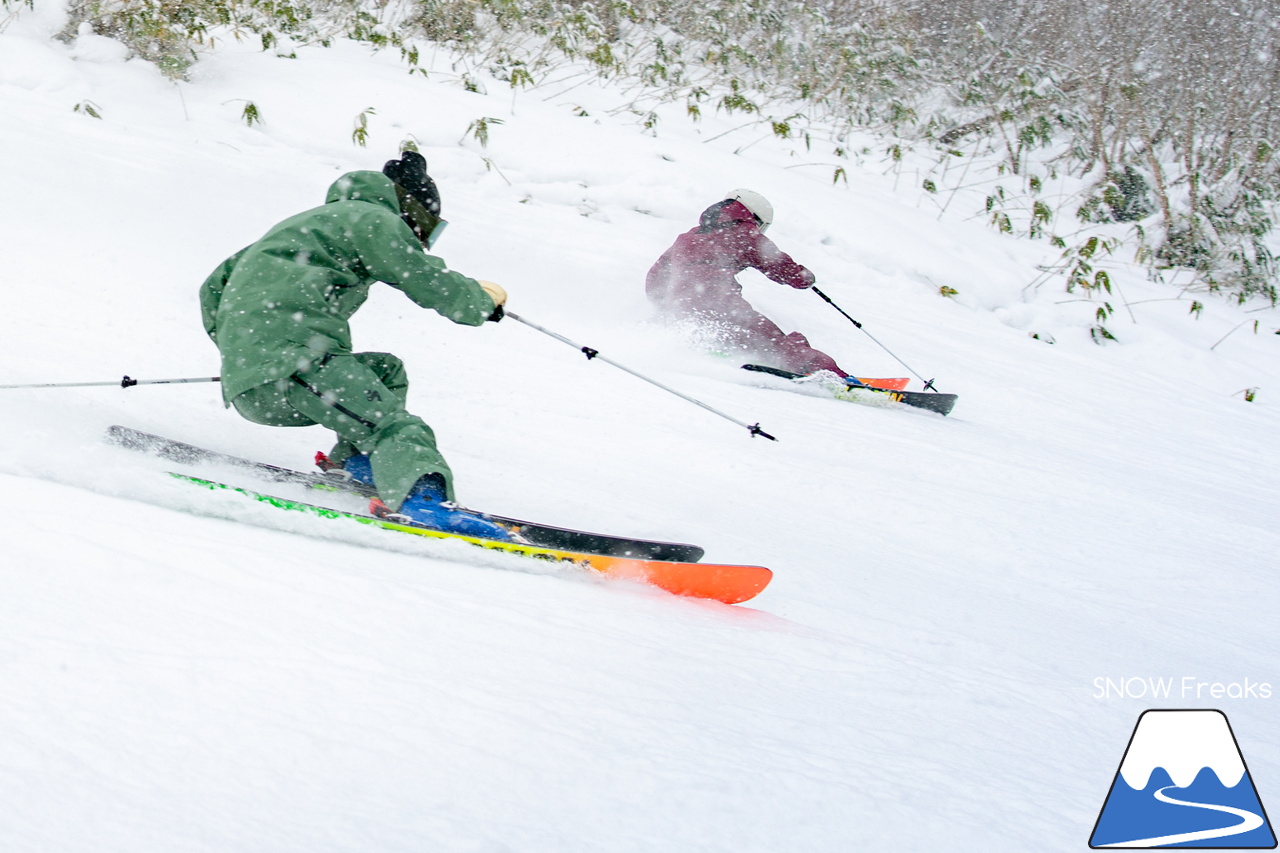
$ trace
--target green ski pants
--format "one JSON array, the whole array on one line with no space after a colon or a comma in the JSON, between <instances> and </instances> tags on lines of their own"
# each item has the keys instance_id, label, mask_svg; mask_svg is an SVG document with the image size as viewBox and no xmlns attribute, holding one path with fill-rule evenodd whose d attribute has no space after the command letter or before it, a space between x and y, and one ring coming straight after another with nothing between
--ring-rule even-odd
<instances>
[{"instance_id":1,"label":"green ski pants","mask_svg":"<svg viewBox=\"0 0 1280 853\"><path fill-rule=\"evenodd\" d=\"M434 432L422 419L405 411L408 378L401 359L386 353L329 354L317 367L243 392L231 402L238 412L250 422L273 426L309 426L318 424L334 431L339 438L329 455L331 460L339 464L357 453L369 453L374 481L382 500L392 509L397 511L418 479L425 475L438 474L443 479L450 501L454 495L451 470L437 448Z\"/></svg>"}]
</instances>

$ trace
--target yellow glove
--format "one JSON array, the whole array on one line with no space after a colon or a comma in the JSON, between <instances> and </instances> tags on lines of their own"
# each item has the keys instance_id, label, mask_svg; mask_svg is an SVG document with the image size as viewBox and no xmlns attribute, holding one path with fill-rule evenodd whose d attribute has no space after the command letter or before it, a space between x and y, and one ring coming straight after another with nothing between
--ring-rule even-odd
<instances>
[{"instance_id":1,"label":"yellow glove","mask_svg":"<svg viewBox=\"0 0 1280 853\"><path fill-rule=\"evenodd\" d=\"M488 319L489 321L496 322L500 321L504 315L503 305L507 299L507 294L504 288L493 282L481 280L476 281L486 293L493 300L495 307L493 314Z\"/></svg>"},{"instance_id":2,"label":"yellow glove","mask_svg":"<svg viewBox=\"0 0 1280 853\"><path fill-rule=\"evenodd\" d=\"M502 307L507 299L507 294L504 288L494 282L478 280L478 284L491 297L496 307Z\"/></svg>"}]
</instances>

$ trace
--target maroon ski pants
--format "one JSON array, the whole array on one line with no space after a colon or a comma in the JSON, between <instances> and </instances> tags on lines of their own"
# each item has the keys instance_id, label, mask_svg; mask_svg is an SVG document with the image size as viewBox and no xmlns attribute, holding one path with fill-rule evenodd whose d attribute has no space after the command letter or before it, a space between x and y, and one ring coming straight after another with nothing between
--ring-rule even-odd
<instances>
[{"instance_id":1,"label":"maroon ski pants","mask_svg":"<svg viewBox=\"0 0 1280 853\"><path fill-rule=\"evenodd\" d=\"M806 375L819 370L829 370L840 376L848 375L829 355L812 347L804 335L798 332L786 333L775 323L755 310L739 293L716 293L712 299L703 294L698 300L668 299L654 302L665 319L693 324L701 335L705 334L717 348L767 365Z\"/></svg>"}]
</instances>

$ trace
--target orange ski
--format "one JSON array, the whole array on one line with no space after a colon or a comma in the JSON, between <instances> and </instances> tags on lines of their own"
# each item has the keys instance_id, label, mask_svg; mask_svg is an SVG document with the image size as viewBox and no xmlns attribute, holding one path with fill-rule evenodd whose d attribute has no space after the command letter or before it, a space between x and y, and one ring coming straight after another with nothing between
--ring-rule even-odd
<instances>
[{"instance_id":1,"label":"orange ski","mask_svg":"<svg viewBox=\"0 0 1280 853\"><path fill-rule=\"evenodd\" d=\"M383 529L437 539L458 540L480 547L545 561L562 563L592 570L608 577L642 581L677 595L711 599L730 604L743 602L759 594L770 582L773 574L769 569L757 566L668 561L588 553L539 546L518 542L479 538L440 531L411 522L402 522L314 505L291 499L277 497L184 474L171 473L175 478L213 490L232 491L279 508L299 511L325 518L343 518Z\"/></svg>"},{"instance_id":2,"label":"orange ski","mask_svg":"<svg viewBox=\"0 0 1280 853\"><path fill-rule=\"evenodd\" d=\"M898 391L905 390L910 381L909 378L869 378L857 377L860 382L867 386L887 390L894 390Z\"/></svg>"},{"instance_id":3,"label":"orange ski","mask_svg":"<svg viewBox=\"0 0 1280 853\"><path fill-rule=\"evenodd\" d=\"M676 595L717 600L729 604L737 604L755 597L768 585L772 577L771 570L758 566L725 564L687 563L635 559L560 552L559 558L584 565L607 576L642 581Z\"/></svg>"}]
</instances>

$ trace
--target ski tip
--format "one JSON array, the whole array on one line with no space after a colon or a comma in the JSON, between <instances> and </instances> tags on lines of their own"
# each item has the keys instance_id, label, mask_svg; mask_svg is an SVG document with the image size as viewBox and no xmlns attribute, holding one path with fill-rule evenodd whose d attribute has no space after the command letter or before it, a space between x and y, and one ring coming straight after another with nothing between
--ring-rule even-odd
<instances>
[{"instance_id":1,"label":"ski tip","mask_svg":"<svg viewBox=\"0 0 1280 853\"><path fill-rule=\"evenodd\" d=\"M642 579L655 586L677 595L715 600L728 604L736 604L752 599L765 589L773 578L771 570L758 566L672 563L650 562L645 565Z\"/></svg>"},{"instance_id":2,"label":"ski tip","mask_svg":"<svg viewBox=\"0 0 1280 853\"><path fill-rule=\"evenodd\" d=\"M953 394L931 393L918 392L903 400L904 403L945 416L950 414L954 407L958 398Z\"/></svg>"}]
</instances>

